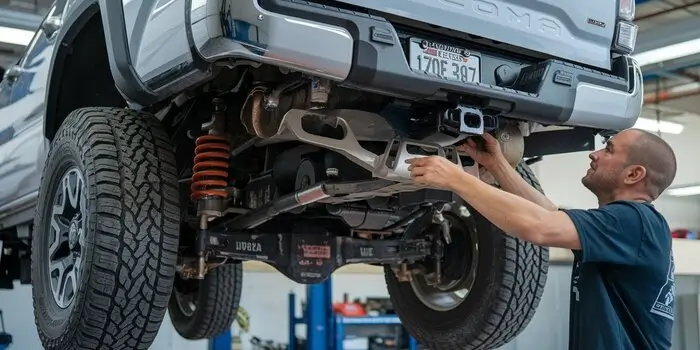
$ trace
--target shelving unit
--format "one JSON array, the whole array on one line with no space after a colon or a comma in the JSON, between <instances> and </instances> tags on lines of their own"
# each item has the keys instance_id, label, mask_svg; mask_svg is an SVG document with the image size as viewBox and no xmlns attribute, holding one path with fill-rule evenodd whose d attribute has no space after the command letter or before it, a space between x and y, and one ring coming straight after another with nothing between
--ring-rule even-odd
<instances>
[{"instance_id":1,"label":"shelving unit","mask_svg":"<svg viewBox=\"0 0 700 350\"><path fill-rule=\"evenodd\" d=\"M289 345L288 350L299 350L296 345L296 326L300 324L306 324L306 350L344 350L344 341L349 330L356 334L361 328L368 329L364 326L370 326L373 331L379 326L397 327L401 325L399 318L393 315L376 316L351 317L334 314L332 306L332 279L330 278L323 283L307 286L306 309L302 317L297 317L296 306L296 294L289 293ZM408 350L417 350L418 346L416 340L409 336Z\"/></svg>"},{"instance_id":2,"label":"shelving unit","mask_svg":"<svg viewBox=\"0 0 700 350\"><path fill-rule=\"evenodd\" d=\"M343 349L343 344L347 326L378 326L387 325L391 326L402 325L398 317L388 315L386 316L378 316L356 317L335 316L335 350ZM409 350L417 350L417 342L413 337L409 336Z\"/></svg>"}]
</instances>

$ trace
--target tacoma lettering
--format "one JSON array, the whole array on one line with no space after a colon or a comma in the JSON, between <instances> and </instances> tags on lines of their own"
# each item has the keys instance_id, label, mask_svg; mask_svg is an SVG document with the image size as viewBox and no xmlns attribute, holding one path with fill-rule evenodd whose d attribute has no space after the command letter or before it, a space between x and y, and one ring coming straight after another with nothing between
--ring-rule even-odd
<instances>
[{"instance_id":1,"label":"tacoma lettering","mask_svg":"<svg viewBox=\"0 0 700 350\"><path fill-rule=\"evenodd\" d=\"M523 28L534 29L539 32L546 33L557 37L561 35L561 27L558 22L551 19L540 13L534 12L530 12L526 9L516 8L495 2L483 0L475 0L473 3L473 11L480 14L492 17L499 17L506 16L503 19L512 24ZM534 17L535 26L532 28L533 22ZM453 3L456 1L450 1Z\"/></svg>"}]
</instances>

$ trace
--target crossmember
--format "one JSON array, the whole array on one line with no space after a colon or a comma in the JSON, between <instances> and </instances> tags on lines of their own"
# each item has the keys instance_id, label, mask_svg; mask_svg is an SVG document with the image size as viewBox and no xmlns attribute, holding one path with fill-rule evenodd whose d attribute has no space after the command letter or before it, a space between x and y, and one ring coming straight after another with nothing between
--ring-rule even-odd
<instances>
[{"instance_id":1,"label":"crossmember","mask_svg":"<svg viewBox=\"0 0 700 350\"><path fill-rule=\"evenodd\" d=\"M303 232L279 232L251 233L243 232L209 233L208 250L217 257L245 261L259 261L267 263L296 282L306 284L318 283L324 281L336 270L344 265L356 263L377 264L390 264L404 262L413 262L435 254L436 245L426 238L414 239L381 239L374 240L334 235L320 228L308 229Z\"/></svg>"}]
</instances>

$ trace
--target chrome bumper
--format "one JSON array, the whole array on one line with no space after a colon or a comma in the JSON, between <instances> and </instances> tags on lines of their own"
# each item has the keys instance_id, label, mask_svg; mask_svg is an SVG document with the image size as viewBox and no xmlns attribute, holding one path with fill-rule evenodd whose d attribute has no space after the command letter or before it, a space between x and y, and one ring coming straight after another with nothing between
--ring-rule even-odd
<instances>
[{"instance_id":1,"label":"chrome bumper","mask_svg":"<svg viewBox=\"0 0 700 350\"><path fill-rule=\"evenodd\" d=\"M644 93L643 88L643 75L639 65L633 58L628 58L631 83L631 90L626 92L587 83L581 82L576 86L574 104L571 114L565 125L607 129L614 130L620 130L632 127L636 122L642 111Z\"/></svg>"},{"instance_id":2,"label":"chrome bumper","mask_svg":"<svg viewBox=\"0 0 700 350\"><path fill-rule=\"evenodd\" d=\"M247 59L256 62L265 63L312 74L316 76L338 81L344 80L348 75L352 66L353 38L346 29L274 13L261 8L256 0L192 0L190 21L193 40L197 50L204 59L211 62L224 58Z\"/></svg>"}]
</instances>

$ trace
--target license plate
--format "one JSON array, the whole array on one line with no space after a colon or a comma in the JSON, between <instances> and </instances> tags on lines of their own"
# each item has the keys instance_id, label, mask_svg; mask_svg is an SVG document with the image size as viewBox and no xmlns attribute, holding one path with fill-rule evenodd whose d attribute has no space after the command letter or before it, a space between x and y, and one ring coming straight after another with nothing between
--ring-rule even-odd
<instances>
[{"instance_id":1,"label":"license plate","mask_svg":"<svg viewBox=\"0 0 700 350\"><path fill-rule=\"evenodd\" d=\"M475 53L463 48L432 41L416 38L411 38L409 52L411 69L429 76L452 81L456 81L464 83L480 82L480 57Z\"/></svg>"}]
</instances>

